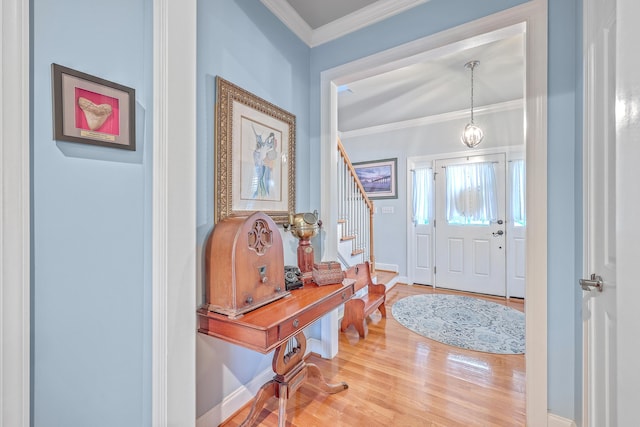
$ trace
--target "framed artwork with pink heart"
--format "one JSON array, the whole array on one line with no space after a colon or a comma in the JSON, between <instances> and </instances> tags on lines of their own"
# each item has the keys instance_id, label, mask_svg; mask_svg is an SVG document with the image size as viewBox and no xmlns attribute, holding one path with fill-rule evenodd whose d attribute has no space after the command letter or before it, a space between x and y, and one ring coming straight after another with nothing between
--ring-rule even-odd
<instances>
[{"instance_id":1,"label":"framed artwork with pink heart","mask_svg":"<svg viewBox=\"0 0 640 427\"><path fill-rule=\"evenodd\" d=\"M131 150L136 150L135 137L135 90L129 87L78 71L56 64L52 64L52 72L54 139Z\"/></svg>"}]
</instances>

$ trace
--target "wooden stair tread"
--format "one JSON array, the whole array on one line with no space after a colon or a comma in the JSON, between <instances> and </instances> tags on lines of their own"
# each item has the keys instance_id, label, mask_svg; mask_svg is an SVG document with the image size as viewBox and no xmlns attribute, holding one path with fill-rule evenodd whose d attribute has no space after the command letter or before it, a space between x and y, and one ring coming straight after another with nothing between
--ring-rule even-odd
<instances>
[{"instance_id":1,"label":"wooden stair tread","mask_svg":"<svg viewBox=\"0 0 640 427\"><path fill-rule=\"evenodd\" d=\"M388 283L395 278L398 274L397 272L385 270L376 269L374 276L376 279L376 283Z\"/></svg>"}]
</instances>

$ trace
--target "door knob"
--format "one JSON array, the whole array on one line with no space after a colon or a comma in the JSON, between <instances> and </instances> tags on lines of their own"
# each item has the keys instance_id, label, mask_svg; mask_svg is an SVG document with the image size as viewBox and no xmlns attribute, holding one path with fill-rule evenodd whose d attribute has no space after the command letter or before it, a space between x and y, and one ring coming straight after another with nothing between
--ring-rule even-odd
<instances>
[{"instance_id":1,"label":"door knob","mask_svg":"<svg viewBox=\"0 0 640 427\"><path fill-rule=\"evenodd\" d=\"M580 279L579 282L582 289L586 291L590 291L592 289L590 288L595 288L599 291L602 292L603 288L603 284L602 279L601 277L595 274L591 274L591 275L590 279Z\"/></svg>"},{"instance_id":2,"label":"door knob","mask_svg":"<svg viewBox=\"0 0 640 427\"><path fill-rule=\"evenodd\" d=\"M497 236L501 236L505 233L504 232L503 230L497 230L499 231L493 233L491 234L495 237Z\"/></svg>"}]
</instances>

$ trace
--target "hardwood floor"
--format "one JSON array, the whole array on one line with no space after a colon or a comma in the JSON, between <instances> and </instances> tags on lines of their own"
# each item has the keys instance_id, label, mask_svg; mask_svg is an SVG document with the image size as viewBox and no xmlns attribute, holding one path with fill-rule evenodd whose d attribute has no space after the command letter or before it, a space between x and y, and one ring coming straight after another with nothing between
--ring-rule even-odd
<instances>
[{"instance_id":1,"label":"hardwood floor","mask_svg":"<svg viewBox=\"0 0 640 427\"><path fill-rule=\"evenodd\" d=\"M387 318L383 319L378 312L371 317L368 337L362 341L353 327L340 334L339 353L334 359L327 360L313 354L307 360L319 367L328 382L348 382L349 389L333 395L327 395L311 384L304 384L287 403L287 426L303 427L322 426L367 426L440 426L444 427L471 426L525 426L525 366L524 355L498 355L459 349L423 337L401 326L391 315L391 307L398 300L407 296L426 293L456 293L419 285L396 284L387 294ZM257 418L260 426L278 426L278 401L271 398ZM221 425L229 427L238 426L250 411L248 405ZM524 311L522 300L487 297L487 299Z\"/></svg>"}]
</instances>

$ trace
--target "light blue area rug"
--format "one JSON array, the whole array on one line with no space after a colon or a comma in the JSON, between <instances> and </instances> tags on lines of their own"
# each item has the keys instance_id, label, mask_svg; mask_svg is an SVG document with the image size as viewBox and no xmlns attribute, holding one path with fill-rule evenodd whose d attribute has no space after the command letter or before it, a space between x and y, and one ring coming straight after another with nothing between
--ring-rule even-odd
<instances>
[{"instance_id":1,"label":"light blue area rug","mask_svg":"<svg viewBox=\"0 0 640 427\"><path fill-rule=\"evenodd\" d=\"M430 294L406 297L396 302L392 307L392 315L401 324L411 330L425 337L450 345L466 349L499 354L523 354L525 350L525 318L524 313L509 307L481 299L465 296Z\"/></svg>"}]
</instances>

